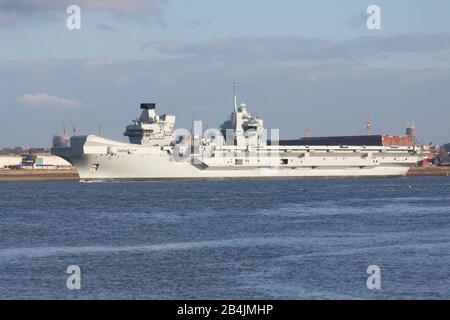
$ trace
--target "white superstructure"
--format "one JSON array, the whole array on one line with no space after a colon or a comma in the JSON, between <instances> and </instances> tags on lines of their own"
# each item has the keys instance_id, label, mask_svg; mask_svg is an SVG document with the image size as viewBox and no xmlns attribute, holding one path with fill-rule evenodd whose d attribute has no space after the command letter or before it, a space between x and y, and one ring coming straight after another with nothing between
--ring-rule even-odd
<instances>
[{"instance_id":1,"label":"white superstructure","mask_svg":"<svg viewBox=\"0 0 450 320\"><path fill-rule=\"evenodd\" d=\"M194 133L181 135L173 134L175 116L169 115L157 116L154 104L142 104L142 116L126 129L124 135L129 137L129 143L110 140L93 135L72 137L68 148L54 148L52 152L70 162L77 169L82 180L125 179L241 179L274 178L343 177L390 177L406 175L410 167L423 159L422 148L418 146L402 147L370 146L284 146L273 143L273 135L271 145L267 145L267 133L263 126L263 119L250 115L245 104L238 106L236 102L230 118L216 131L212 130L200 135Z\"/></svg>"},{"instance_id":2,"label":"white superstructure","mask_svg":"<svg viewBox=\"0 0 450 320\"><path fill-rule=\"evenodd\" d=\"M141 105L142 113L139 119L133 120L133 124L128 126L127 127L124 135L129 137L129 143L145 145L160 146L169 145L171 140L172 132L175 122L175 116L168 114L160 116L155 113L155 103L143 103Z\"/></svg>"}]
</instances>

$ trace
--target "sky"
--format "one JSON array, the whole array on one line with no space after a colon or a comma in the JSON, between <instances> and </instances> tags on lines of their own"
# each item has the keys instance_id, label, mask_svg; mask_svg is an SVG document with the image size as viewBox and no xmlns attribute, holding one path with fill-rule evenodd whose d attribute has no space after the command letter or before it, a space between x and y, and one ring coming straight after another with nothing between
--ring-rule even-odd
<instances>
[{"instance_id":1,"label":"sky","mask_svg":"<svg viewBox=\"0 0 450 320\"><path fill-rule=\"evenodd\" d=\"M263 118L267 128L278 128L282 139L303 137L305 127L315 136L366 134L365 122L370 116L375 134L403 134L408 123L415 122L419 140L423 143L449 143L450 136L450 1L384 0L321 0L309 1L223 0L0 0L0 147L15 146L50 146L53 134L63 134L63 125L72 135L71 122L75 125L77 134L98 134L100 124L103 136L124 141L123 132L126 125L139 116L139 102L156 102L159 113L174 113L177 117L176 127L190 129L194 120L202 120L208 128L217 127L229 116L233 106L233 81L238 82L238 101L246 103L250 112ZM65 24L69 16L65 9L73 3L81 8L81 30L69 30ZM368 30L366 23L369 16L366 11L371 4L381 8L381 30Z\"/></svg>"}]
</instances>

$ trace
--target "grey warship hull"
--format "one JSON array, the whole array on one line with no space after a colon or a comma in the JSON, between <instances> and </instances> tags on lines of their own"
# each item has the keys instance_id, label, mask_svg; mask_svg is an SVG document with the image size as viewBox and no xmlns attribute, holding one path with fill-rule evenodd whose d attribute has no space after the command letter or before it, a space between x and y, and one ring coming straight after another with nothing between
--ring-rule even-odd
<instances>
[{"instance_id":1,"label":"grey warship hull","mask_svg":"<svg viewBox=\"0 0 450 320\"><path fill-rule=\"evenodd\" d=\"M421 158L419 153L413 148L395 149L383 147L364 147L316 146L302 147L278 146L270 149L271 155L258 156L258 150L243 149L239 157L236 148L229 150L221 148L221 157L202 154L192 155L185 161L176 161L172 159L171 149L157 146L146 147L124 144L94 136L73 137L72 142L78 143L78 147L56 149L52 152L70 161L77 170L82 180L116 180L121 179L144 180L196 180L219 179L268 179L301 178L370 177L396 177L405 176L409 169L413 165Z\"/></svg>"},{"instance_id":2,"label":"grey warship hull","mask_svg":"<svg viewBox=\"0 0 450 320\"><path fill-rule=\"evenodd\" d=\"M174 133L175 116L168 114L160 116L155 113L155 103L141 104L142 113L139 119L134 120L132 125L127 126L124 135L129 138L129 143L111 140L93 135L72 137L69 147L54 147L52 152L70 162L77 169L81 180L143 179L152 180L195 179L199 180L212 179L254 179L358 177L396 177L406 175L410 167L422 159L421 148L417 146L347 145L312 145L287 143L279 145L270 139L271 143L267 143L267 131L264 127L262 118L251 116L244 103L238 108L235 96L235 104L229 120L223 123L219 129L211 129L199 133L186 131Z\"/></svg>"}]
</instances>

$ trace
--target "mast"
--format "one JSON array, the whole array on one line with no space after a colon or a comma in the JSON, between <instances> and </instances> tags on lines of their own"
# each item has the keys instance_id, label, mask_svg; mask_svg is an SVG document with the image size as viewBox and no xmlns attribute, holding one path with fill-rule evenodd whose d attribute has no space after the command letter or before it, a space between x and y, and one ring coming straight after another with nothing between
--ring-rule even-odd
<instances>
[{"instance_id":1,"label":"mast","mask_svg":"<svg viewBox=\"0 0 450 320\"><path fill-rule=\"evenodd\" d=\"M236 82L237 81L233 82L233 86L234 100L234 112L237 113L237 96L236 89L237 85Z\"/></svg>"},{"instance_id":2,"label":"mast","mask_svg":"<svg viewBox=\"0 0 450 320\"><path fill-rule=\"evenodd\" d=\"M370 116L368 116L368 117L365 124L366 124L367 134L369 136L371 135L372 131L372 122Z\"/></svg>"}]
</instances>

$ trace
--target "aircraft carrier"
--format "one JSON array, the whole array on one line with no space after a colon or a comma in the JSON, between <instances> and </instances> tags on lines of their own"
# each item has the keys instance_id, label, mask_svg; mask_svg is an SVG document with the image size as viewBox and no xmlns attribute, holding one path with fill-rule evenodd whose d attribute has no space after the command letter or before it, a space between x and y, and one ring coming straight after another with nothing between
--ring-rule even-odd
<instances>
[{"instance_id":1,"label":"aircraft carrier","mask_svg":"<svg viewBox=\"0 0 450 320\"><path fill-rule=\"evenodd\" d=\"M153 103L141 103L142 115L127 127L124 135L129 138L129 143L116 141L93 135L71 137L69 147L54 147L51 152L69 161L77 170L81 180L104 180L127 179L137 180L222 179L311 178L342 177L398 177L405 176L410 168L424 158L422 146L416 145L384 145L378 136L362 138L354 137L335 137L292 140L280 140L275 136L268 137L268 133L263 124L263 119L251 115L245 104L238 105L235 95L234 107L229 119L216 130L210 129L198 135L192 130L174 130L175 116L170 114L157 115Z\"/></svg>"}]
</instances>

